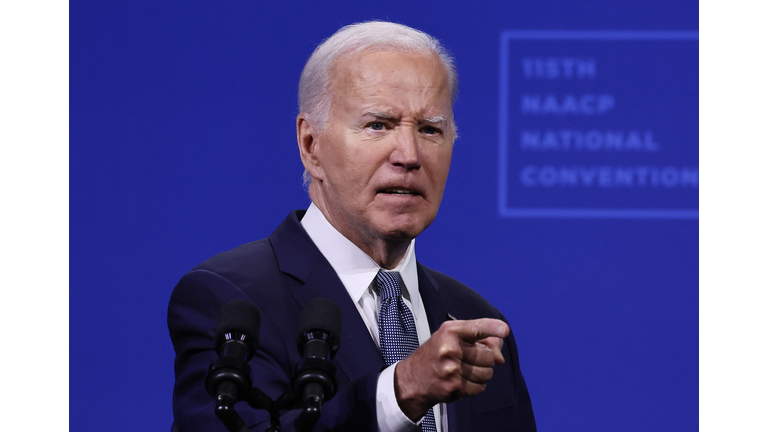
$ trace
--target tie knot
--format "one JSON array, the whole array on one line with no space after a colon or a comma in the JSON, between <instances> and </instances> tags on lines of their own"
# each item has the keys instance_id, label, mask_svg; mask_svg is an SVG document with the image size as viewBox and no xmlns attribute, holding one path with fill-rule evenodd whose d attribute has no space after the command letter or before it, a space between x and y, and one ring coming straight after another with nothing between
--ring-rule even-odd
<instances>
[{"instance_id":1,"label":"tie knot","mask_svg":"<svg viewBox=\"0 0 768 432\"><path fill-rule=\"evenodd\" d=\"M391 272L379 271L376 277L376 283L379 294L382 298L382 301L392 298L399 298L402 294L402 286L403 284L401 276L399 272Z\"/></svg>"}]
</instances>

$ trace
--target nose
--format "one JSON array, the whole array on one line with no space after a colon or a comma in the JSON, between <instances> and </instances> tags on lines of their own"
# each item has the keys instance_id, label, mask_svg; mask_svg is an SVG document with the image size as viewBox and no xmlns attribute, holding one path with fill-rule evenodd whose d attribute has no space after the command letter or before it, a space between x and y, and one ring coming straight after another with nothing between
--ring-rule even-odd
<instances>
[{"instance_id":1,"label":"nose","mask_svg":"<svg viewBox=\"0 0 768 432\"><path fill-rule=\"evenodd\" d=\"M390 163L395 166L404 168L407 170L415 170L421 168L420 152L418 140L418 132L411 127L399 127L395 134L395 145L389 159Z\"/></svg>"}]
</instances>

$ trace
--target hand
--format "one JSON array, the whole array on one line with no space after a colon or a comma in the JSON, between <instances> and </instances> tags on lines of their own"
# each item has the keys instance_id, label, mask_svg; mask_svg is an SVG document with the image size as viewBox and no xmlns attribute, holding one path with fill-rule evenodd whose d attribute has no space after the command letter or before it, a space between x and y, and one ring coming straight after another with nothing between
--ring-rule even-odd
<instances>
[{"instance_id":1,"label":"hand","mask_svg":"<svg viewBox=\"0 0 768 432\"><path fill-rule=\"evenodd\" d=\"M408 357L397 364L394 375L395 385L395 395L404 414L414 421L422 417L430 407L440 402L450 402L482 392L485 388L485 383L492 378L494 364L503 364L504 360L501 350L503 340L510 332L508 325L500 320L485 318L468 321L447 321L421 346Z\"/></svg>"}]
</instances>

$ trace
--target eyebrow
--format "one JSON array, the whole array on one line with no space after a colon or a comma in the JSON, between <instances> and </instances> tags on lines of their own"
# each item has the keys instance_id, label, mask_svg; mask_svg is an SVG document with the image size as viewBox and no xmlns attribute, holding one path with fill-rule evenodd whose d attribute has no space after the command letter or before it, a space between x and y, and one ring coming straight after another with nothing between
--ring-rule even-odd
<instances>
[{"instance_id":1,"label":"eyebrow","mask_svg":"<svg viewBox=\"0 0 768 432\"><path fill-rule=\"evenodd\" d=\"M447 119L443 116L434 116L429 118L420 121L420 123L443 123L447 122Z\"/></svg>"},{"instance_id":2,"label":"eyebrow","mask_svg":"<svg viewBox=\"0 0 768 432\"><path fill-rule=\"evenodd\" d=\"M372 117L376 118L390 120L392 121L400 119L389 113L385 112L370 111L364 113L362 117ZM417 121L421 124L426 123L436 123L434 124L446 123L447 121L446 117L439 115Z\"/></svg>"}]
</instances>

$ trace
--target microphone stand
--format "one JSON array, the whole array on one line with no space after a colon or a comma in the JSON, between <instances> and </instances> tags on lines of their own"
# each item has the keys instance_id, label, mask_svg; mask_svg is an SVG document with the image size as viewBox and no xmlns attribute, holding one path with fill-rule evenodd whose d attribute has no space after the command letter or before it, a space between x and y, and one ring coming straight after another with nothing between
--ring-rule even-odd
<instances>
[{"instance_id":1,"label":"microphone stand","mask_svg":"<svg viewBox=\"0 0 768 432\"><path fill-rule=\"evenodd\" d=\"M216 398L215 411L216 415L230 432L243 432L248 430L240 416L236 411L234 405L241 399L241 395L248 395L253 383L250 378L250 367L247 361L248 346L242 343L225 343L221 348L221 355L210 364L205 383L207 391ZM246 335L236 334L235 339L248 340Z\"/></svg>"},{"instance_id":2,"label":"microphone stand","mask_svg":"<svg viewBox=\"0 0 768 432\"><path fill-rule=\"evenodd\" d=\"M308 358L300 363L292 380L292 388L281 395L278 399L274 400L257 387L252 387L249 395L243 398L253 409L263 409L270 413L270 424L266 432L281 432L280 410L302 404L302 411L294 422L291 432L310 432L322 414L322 405L325 400L329 400L335 395L337 388L335 366L328 360L321 358ZM215 408L215 414L230 432L244 432L248 430L234 406L243 389L251 386L250 380L237 380L242 376L234 373L230 362L219 359L212 364L206 381L211 385L215 384L218 391ZM297 395L298 391L302 396L300 401ZM238 364L240 368L248 367Z\"/></svg>"},{"instance_id":3,"label":"microphone stand","mask_svg":"<svg viewBox=\"0 0 768 432\"><path fill-rule=\"evenodd\" d=\"M284 393L275 401L274 401L265 393L257 387L253 387L250 398L247 401L250 406L256 409L264 409L268 411L270 415L270 425L266 430L266 432L281 432L280 417L280 410L288 406L292 406L296 403L294 393L290 390Z\"/></svg>"},{"instance_id":4,"label":"microphone stand","mask_svg":"<svg viewBox=\"0 0 768 432\"><path fill-rule=\"evenodd\" d=\"M330 400L335 394L337 390L336 375L336 368L330 361L323 357L317 357L311 356L300 363L292 380L294 392L302 395L303 409L300 415L294 423L295 432L309 432L314 425L320 418L322 405L325 400ZM312 345L311 341L308 345Z\"/></svg>"}]
</instances>

